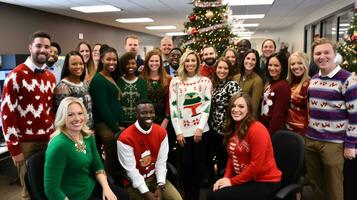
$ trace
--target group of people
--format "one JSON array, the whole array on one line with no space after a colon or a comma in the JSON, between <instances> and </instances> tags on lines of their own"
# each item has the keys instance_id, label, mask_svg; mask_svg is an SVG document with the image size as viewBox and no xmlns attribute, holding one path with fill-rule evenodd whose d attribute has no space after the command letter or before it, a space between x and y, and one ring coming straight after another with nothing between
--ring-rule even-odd
<instances>
[{"instance_id":1,"label":"group of people","mask_svg":"<svg viewBox=\"0 0 357 200\"><path fill-rule=\"evenodd\" d=\"M308 57L300 50L289 55L286 51L276 53L276 43L270 38L262 43L262 55L252 48L249 40L240 40L236 48L227 48L219 59L215 46L206 46L199 52L174 47L173 41L166 37L161 40L160 48L147 52L144 61L139 55L140 38L130 34L125 40L125 53L119 56L116 49L106 44L95 44L93 50L87 42L81 41L74 50L66 54L63 66L55 65L61 50L59 44L53 42L46 32L34 32L29 45L30 55L26 61L13 69L5 81L1 104L3 129L9 151L19 172L19 176L23 187L22 198L29 199L23 179L25 174L24 161L36 151L46 150L46 156L44 176L45 192L49 199L175 199L195 200L199 199L202 181L205 177L212 188L206 199L271 199L280 187L282 173L276 165L270 136L280 130L287 129L305 137L305 156L306 172L317 199L353 199L353 186L356 162L357 124L357 77L335 64L336 46L332 41L322 38L315 41L312 47L313 62L319 67L319 72L310 78ZM168 161L178 167L178 185L166 179ZM110 175L115 182L108 181L106 175Z\"/></svg>"}]
</instances>

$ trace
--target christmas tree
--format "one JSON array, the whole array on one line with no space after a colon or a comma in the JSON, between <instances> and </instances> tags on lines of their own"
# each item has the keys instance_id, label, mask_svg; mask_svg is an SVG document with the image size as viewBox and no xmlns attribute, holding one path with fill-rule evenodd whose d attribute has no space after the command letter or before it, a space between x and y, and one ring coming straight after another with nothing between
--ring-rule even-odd
<instances>
[{"instance_id":1,"label":"christmas tree","mask_svg":"<svg viewBox=\"0 0 357 200\"><path fill-rule=\"evenodd\" d=\"M355 13L351 23L348 31L344 38L344 41L338 43L338 51L342 56L344 60L344 61L341 66L352 72L357 72L357 7L355 7L354 12Z\"/></svg>"},{"instance_id":2,"label":"christmas tree","mask_svg":"<svg viewBox=\"0 0 357 200\"><path fill-rule=\"evenodd\" d=\"M199 53L203 46L208 45L215 46L220 56L227 47L233 47L233 39L236 35L233 35L229 26L228 25L228 21L229 9L228 5L223 5L221 0L193 0L192 4L194 5L193 11L188 17L189 21L185 23L185 31L187 35L183 37L182 46L184 48L189 48Z\"/></svg>"}]
</instances>

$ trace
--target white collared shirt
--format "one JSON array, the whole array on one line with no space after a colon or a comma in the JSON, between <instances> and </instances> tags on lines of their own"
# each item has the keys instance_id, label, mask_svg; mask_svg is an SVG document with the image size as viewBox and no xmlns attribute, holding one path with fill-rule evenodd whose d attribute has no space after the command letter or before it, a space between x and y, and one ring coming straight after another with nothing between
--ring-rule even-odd
<instances>
[{"instance_id":1,"label":"white collared shirt","mask_svg":"<svg viewBox=\"0 0 357 200\"><path fill-rule=\"evenodd\" d=\"M35 65L32 61L30 57L28 57L24 63L27 67L28 67L34 72L36 68L41 70L45 70L47 66L44 64L40 67Z\"/></svg>"},{"instance_id":2,"label":"white collared shirt","mask_svg":"<svg viewBox=\"0 0 357 200\"><path fill-rule=\"evenodd\" d=\"M326 77L331 78L337 74L340 70L341 69L340 65L338 65L334 68L336 69L333 69L330 73L326 75L322 75L321 70L319 70L319 76L322 77Z\"/></svg>"}]
</instances>

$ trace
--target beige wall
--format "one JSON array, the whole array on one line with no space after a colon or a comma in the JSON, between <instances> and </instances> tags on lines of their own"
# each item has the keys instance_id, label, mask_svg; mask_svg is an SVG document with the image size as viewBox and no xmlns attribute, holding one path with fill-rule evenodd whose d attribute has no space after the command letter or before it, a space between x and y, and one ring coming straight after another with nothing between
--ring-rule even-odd
<instances>
[{"instance_id":1,"label":"beige wall","mask_svg":"<svg viewBox=\"0 0 357 200\"><path fill-rule=\"evenodd\" d=\"M49 33L54 41L58 42L62 49L62 55L64 55L71 50L73 50L79 41L78 37L80 32L84 34L84 40L89 42L92 46L96 43L105 43L116 48L119 52L123 52L124 42L125 37L129 34L133 34L138 35L141 39L141 46L159 46L161 37L140 33L85 21L64 16L18 6L2 3L0 3L0 54L28 54L28 39L32 32L39 30L43 30Z\"/></svg>"}]
</instances>

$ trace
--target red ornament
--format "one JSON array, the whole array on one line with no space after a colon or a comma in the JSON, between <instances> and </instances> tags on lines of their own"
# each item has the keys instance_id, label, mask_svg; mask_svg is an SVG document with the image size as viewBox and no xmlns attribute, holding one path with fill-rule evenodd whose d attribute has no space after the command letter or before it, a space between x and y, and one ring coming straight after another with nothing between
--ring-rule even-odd
<instances>
[{"instance_id":1,"label":"red ornament","mask_svg":"<svg viewBox=\"0 0 357 200\"><path fill-rule=\"evenodd\" d=\"M351 38L352 41L356 41L357 39L357 35L352 35Z\"/></svg>"},{"instance_id":2,"label":"red ornament","mask_svg":"<svg viewBox=\"0 0 357 200\"><path fill-rule=\"evenodd\" d=\"M194 36L198 34L199 33L198 29L194 28L193 27L191 32L193 36L194 34Z\"/></svg>"},{"instance_id":3,"label":"red ornament","mask_svg":"<svg viewBox=\"0 0 357 200\"><path fill-rule=\"evenodd\" d=\"M354 8L354 13L357 13L357 7Z\"/></svg>"},{"instance_id":4,"label":"red ornament","mask_svg":"<svg viewBox=\"0 0 357 200\"><path fill-rule=\"evenodd\" d=\"M196 15L191 15L188 17L191 22L193 22L197 19Z\"/></svg>"}]
</instances>

